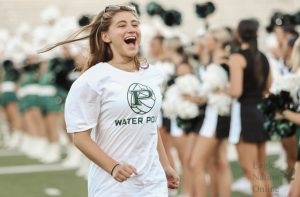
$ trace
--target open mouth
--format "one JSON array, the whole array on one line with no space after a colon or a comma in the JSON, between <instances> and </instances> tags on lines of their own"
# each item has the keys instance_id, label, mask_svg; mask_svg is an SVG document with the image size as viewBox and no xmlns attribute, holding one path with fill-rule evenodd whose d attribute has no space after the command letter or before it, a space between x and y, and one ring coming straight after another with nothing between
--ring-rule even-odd
<instances>
[{"instance_id":1,"label":"open mouth","mask_svg":"<svg viewBox=\"0 0 300 197\"><path fill-rule=\"evenodd\" d=\"M130 36L124 39L124 40L126 44L131 44L135 45L136 41L137 40L135 36Z\"/></svg>"}]
</instances>

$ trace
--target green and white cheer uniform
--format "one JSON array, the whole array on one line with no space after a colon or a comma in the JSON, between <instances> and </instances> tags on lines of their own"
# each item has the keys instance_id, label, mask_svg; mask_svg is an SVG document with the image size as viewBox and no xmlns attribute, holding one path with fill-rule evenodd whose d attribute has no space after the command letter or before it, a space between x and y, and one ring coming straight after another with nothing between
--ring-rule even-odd
<instances>
[{"instance_id":1,"label":"green and white cheer uniform","mask_svg":"<svg viewBox=\"0 0 300 197\"><path fill-rule=\"evenodd\" d=\"M61 97L59 95L58 97L58 92L57 88L55 84L55 73L50 70L48 70L40 76L39 81L39 89L40 87L39 96L39 106L44 116L51 112L57 112L61 111L62 105L63 102Z\"/></svg>"},{"instance_id":2,"label":"green and white cheer uniform","mask_svg":"<svg viewBox=\"0 0 300 197\"><path fill-rule=\"evenodd\" d=\"M3 69L3 74L2 78L3 80L1 84L1 94L0 92L1 98L1 105L4 106L11 102L17 103L18 101L16 93L18 76L19 76L17 72L14 68L5 68L7 69Z\"/></svg>"},{"instance_id":3,"label":"green and white cheer uniform","mask_svg":"<svg viewBox=\"0 0 300 197\"><path fill-rule=\"evenodd\" d=\"M20 105L20 111L23 112L24 112L29 109L35 107L39 107L38 100L39 89L38 78L38 74L36 70L31 70L29 71L24 71L22 74L20 81L20 87L18 91L18 95L20 102L19 107Z\"/></svg>"}]
</instances>

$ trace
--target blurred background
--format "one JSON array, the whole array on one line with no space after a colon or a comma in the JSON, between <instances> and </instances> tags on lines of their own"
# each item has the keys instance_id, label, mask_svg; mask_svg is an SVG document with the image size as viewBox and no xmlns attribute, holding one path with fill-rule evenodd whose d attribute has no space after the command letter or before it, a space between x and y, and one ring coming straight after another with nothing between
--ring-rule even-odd
<instances>
[{"instance_id":1,"label":"blurred background","mask_svg":"<svg viewBox=\"0 0 300 197\"><path fill-rule=\"evenodd\" d=\"M44 88L38 90L40 100L36 101L31 97L23 104L18 103L7 108L3 101L0 110L0 197L43 197L50 196L73 197L85 197L87 192L87 181L86 183L88 160L72 146L72 138L66 135L62 113L63 102L72 82L78 77L78 73L73 72L76 65L82 63L85 57L86 45L80 44L66 48L60 48L50 53L37 55L37 50L50 44L62 40L81 27L89 23L93 16L110 4L119 3L129 1L101 0L79 0L75 1L63 0L0 0L0 55L1 69L5 69L6 77L1 73L1 78L2 85L7 77L12 81L19 81L20 85L13 85L9 82L2 86L2 92L34 83L28 79L36 77L34 73L38 73L39 78L35 80ZM157 1L137 0L132 2L140 13L142 35L143 39L141 47L143 55L151 62L155 59L150 53L150 41L153 36L159 33L167 38L179 37L183 48L186 48L189 54L195 55L196 38L205 34L207 30L225 26L234 30L241 19L254 18L259 24L259 48L266 53L270 53L270 47L278 46L271 35L274 26L280 26L284 24L293 25L299 33L300 15L300 5L299 0L226 0L202 1L187 0ZM233 177L232 190L232 197L243 197L250 196L249 183L243 179L243 175L234 146L229 144L227 155ZM277 138L269 142L267 146L268 161L276 164L276 168L270 169L269 173L275 176L281 176L280 170L287 166L281 155L285 154ZM10 95L6 103L24 98L29 94L26 88L16 98ZM176 167L180 172L181 166L175 147L170 150L174 158ZM286 183L281 179L273 181L274 187L279 188ZM180 196L181 189L171 192L169 196ZM38 102L37 110L27 111L29 106L33 106ZM287 196L287 189L273 196ZM24 126L31 131L23 133ZM29 73L26 77L23 73ZM49 69L51 74L47 73ZM51 94L55 91L55 95ZM17 113L20 109L21 113Z\"/></svg>"},{"instance_id":2,"label":"blurred background","mask_svg":"<svg viewBox=\"0 0 300 197\"><path fill-rule=\"evenodd\" d=\"M26 1L14 0L7 1L1 0L1 27L11 30L15 29L21 22L27 22L33 25L41 24L40 14L43 9L53 5L57 7L63 16L72 16L77 17L83 14L97 14L105 5L114 3L125 2L125 1L106 0L98 1L70 1L48 0L38 1L40 0L30 0ZM246 0L242 2L235 0L228 0L224 1L220 0L215 0L216 11L209 17L209 21L212 26L228 25L233 27L242 18L253 17L257 18L262 25L267 25L273 12L279 10L291 14L299 10L300 6L298 0ZM182 23L179 28L185 33L193 37L195 32L203 22L197 16L194 5L204 3L207 1L197 1L187 0L183 1L179 0L174 0L172 1L155 1L157 2L167 9L174 9L179 11L182 15ZM145 0L136 1L141 9L141 17L143 21L148 21L149 17L146 13L146 4L150 2Z\"/></svg>"}]
</instances>

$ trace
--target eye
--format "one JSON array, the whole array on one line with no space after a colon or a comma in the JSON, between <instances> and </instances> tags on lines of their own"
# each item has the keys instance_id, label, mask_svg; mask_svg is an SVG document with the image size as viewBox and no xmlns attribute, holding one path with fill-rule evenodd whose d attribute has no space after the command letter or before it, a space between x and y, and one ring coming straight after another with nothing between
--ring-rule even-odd
<instances>
[{"instance_id":1,"label":"eye","mask_svg":"<svg viewBox=\"0 0 300 197\"><path fill-rule=\"evenodd\" d=\"M139 27L140 23L138 21L134 21L131 23L133 27Z\"/></svg>"}]
</instances>

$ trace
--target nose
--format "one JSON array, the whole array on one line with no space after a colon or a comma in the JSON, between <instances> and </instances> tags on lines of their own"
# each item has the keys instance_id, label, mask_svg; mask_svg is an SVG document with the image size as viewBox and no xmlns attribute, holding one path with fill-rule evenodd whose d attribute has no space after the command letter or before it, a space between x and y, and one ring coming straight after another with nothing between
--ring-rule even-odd
<instances>
[{"instance_id":1,"label":"nose","mask_svg":"<svg viewBox=\"0 0 300 197\"><path fill-rule=\"evenodd\" d=\"M127 32L130 34L135 34L136 32L136 30L135 29L131 27L132 28L129 28Z\"/></svg>"},{"instance_id":2,"label":"nose","mask_svg":"<svg viewBox=\"0 0 300 197\"><path fill-rule=\"evenodd\" d=\"M128 30L127 29L128 33L137 33L137 27L133 26L134 25L129 25Z\"/></svg>"}]
</instances>

